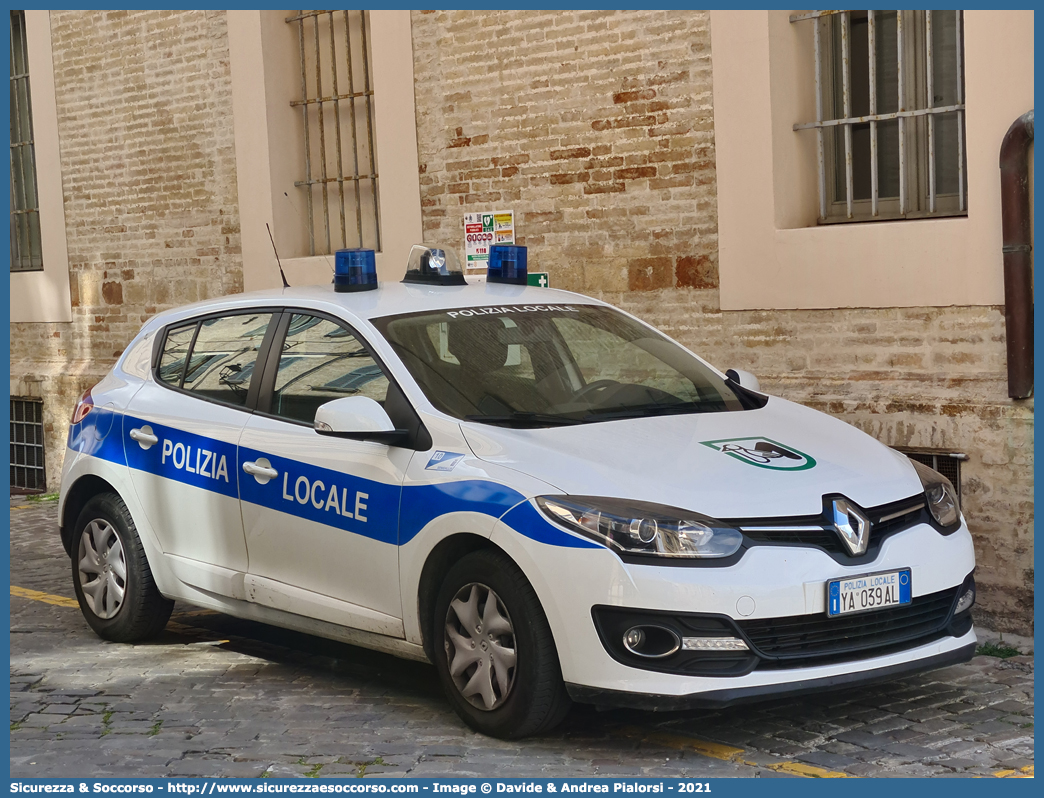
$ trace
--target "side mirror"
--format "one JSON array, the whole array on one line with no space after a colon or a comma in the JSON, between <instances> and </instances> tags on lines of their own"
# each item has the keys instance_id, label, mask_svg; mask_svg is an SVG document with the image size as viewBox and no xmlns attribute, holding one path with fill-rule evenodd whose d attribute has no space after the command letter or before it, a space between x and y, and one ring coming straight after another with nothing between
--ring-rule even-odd
<instances>
[{"instance_id":1,"label":"side mirror","mask_svg":"<svg viewBox=\"0 0 1044 798\"><path fill-rule=\"evenodd\" d=\"M755 375L747 371L735 369L729 369L725 372L727 377L744 388L755 391L760 392L760 383Z\"/></svg>"},{"instance_id":2,"label":"side mirror","mask_svg":"<svg viewBox=\"0 0 1044 798\"><path fill-rule=\"evenodd\" d=\"M320 434L357 440L372 441L393 445L405 438L409 433L405 430L395 429L390 418L382 406L373 399L366 397L346 397L327 402L318 408L314 422L314 430Z\"/></svg>"}]
</instances>

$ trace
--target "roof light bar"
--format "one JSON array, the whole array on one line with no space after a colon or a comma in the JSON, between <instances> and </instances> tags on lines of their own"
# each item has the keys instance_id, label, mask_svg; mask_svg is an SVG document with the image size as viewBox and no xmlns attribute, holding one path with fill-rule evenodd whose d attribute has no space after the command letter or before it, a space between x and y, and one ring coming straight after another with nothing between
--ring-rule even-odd
<instances>
[{"instance_id":1,"label":"roof light bar","mask_svg":"<svg viewBox=\"0 0 1044 798\"><path fill-rule=\"evenodd\" d=\"M335 266L333 284L336 292L353 292L371 290L378 288L375 260L375 251L371 249L342 249L335 252Z\"/></svg>"},{"instance_id":2,"label":"roof light bar","mask_svg":"<svg viewBox=\"0 0 1044 798\"><path fill-rule=\"evenodd\" d=\"M414 245L411 250L403 283L420 283L432 285L465 285L466 283L458 257L453 250L423 245Z\"/></svg>"},{"instance_id":3,"label":"roof light bar","mask_svg":"<svg viewBox=\"0 0 1044 798\"><path fill-rule=\"evenodd\" d=\"M487 276L487 282L523 285L527 285L527 248L523 246L509 245L492 245L490 249Z\"/></svg>"}]
</instances>

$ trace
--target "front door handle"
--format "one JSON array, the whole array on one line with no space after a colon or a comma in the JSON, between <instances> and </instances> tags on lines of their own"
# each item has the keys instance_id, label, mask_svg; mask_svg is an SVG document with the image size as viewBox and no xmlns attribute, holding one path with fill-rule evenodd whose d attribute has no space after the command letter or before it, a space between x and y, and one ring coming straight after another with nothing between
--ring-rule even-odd
<instances>
[{"instance_id":1,"label":"front door handle","mask_svg":"<svg viewBox=\"0 0 1044 798\"><path fill-rule=\"evenodd\" d=\"M278 471L271 467L271 463L267 459L262 457L252 462L244 462L242 467L245 472L253 476L261 484L265 484L278 476Z\"/></svg>"},{"instance_id":2,"label":"front door handle","mask_svg":"<svg viewBox=\"0 0 1044 798\"><path fill-rule=\"evenodd\" d=\"M154 434L150 426L145 425L140 428L132 429L129 434L132 439L138 442L141 447L146 450L159 442L159 438Z\"/></svg>"}]
</instances>

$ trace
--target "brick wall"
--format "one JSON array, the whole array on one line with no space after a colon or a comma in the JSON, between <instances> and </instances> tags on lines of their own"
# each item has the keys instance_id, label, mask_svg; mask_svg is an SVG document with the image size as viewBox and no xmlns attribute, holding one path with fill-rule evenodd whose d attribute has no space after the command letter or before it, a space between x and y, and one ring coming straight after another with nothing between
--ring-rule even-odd
<instances>
[{"instance_id":1,"label":"brick wall","mask_svg":"<svg viewBox=\"0 0 1044 798\"><path fill-rule=\"evenodd\" d=\"M575 12L439 12L412 13L423 221L426 239L461 249L463 213L513 207L521 240L555 285L599 295L662 328L721 368L745 368L758 374L766 390L839 416L890 445L920 446L968 452L963 481L965 509L976 539L981 620L995 629L1032 633L1033 405L1006 399L1003 314L993 307L722 312L718 305L715 172L708 16L700 11ZM105 372L145 318L166 307L239 290L242 282L225 16L222 12L51 12L74 315L72 324L12 324L12 394L45 397L49 484L56 489L69 411L78 393Z\"/></svg>"},{"instance_id":2,"label":"brick wall","mask_svg":"<svg viewBox=\"0 0 1044 798\"><path fill-rule=\"evenodd\" d=\"M694 11L563 12L437 12L413 12L414 49L423 224L427 240L461 248L463 213L513 207L520 242L531 248L530 261L549 273L554 286L598 295L659 327L721 368L738 367L757 373L767 391L838 416L890 445L965 451L971 458L963 467L964 507L976 541L981 621L994 629L1031 633L1033 597L1033 406L1007 399L1003 313L996 307L721 312L717 292L716 189L708 16Z\"/></svg>"},{"instance_id":3,"label":"brick wall","mask_svg":"<svg viewBox=\"0 0 1044 798\"><path fill-rule=\"evenodd\" d=\"M73 323L11 325L12 394L44 397L48 488L57 490L69 416L77 395L105 373L148 317L165 308L242 289L228 46L224 11L51 11L51 28L73 311Z\"/></svg>"},{"instance_id":4,"label":"brick wall","mask_svg":"<svg viewBox=\"0 0 1044 798\"><path fill-rule=\"evenodd\" d=\"M709 27L706 12L664 11L632 12L441 11L412 13L423 221L426 240L460 246L464 212L514 207L521 243L541 251L541 268L554 271L556 286L580 290L645 290L676 286L708 287L718 285Z\"/></svg>"}]
</instances>

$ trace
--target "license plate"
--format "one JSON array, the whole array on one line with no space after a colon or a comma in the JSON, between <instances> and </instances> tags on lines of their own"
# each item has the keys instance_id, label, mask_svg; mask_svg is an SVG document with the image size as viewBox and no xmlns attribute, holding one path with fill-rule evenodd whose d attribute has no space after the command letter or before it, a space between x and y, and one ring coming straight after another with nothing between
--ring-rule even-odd
<instances>
[{"instance_id":1,"label":"license plate","mask_svg":"<svg viewBox=\"0 0 1044 798\"><path fill-rule=\"evenodd\" d=\"M897 570L836 579L827 582L827 615L833 617L854 613L873 611L878 609L908 604L912 601L911 578L911 570L907 568Z\"/></svg>"}]
</instances>

